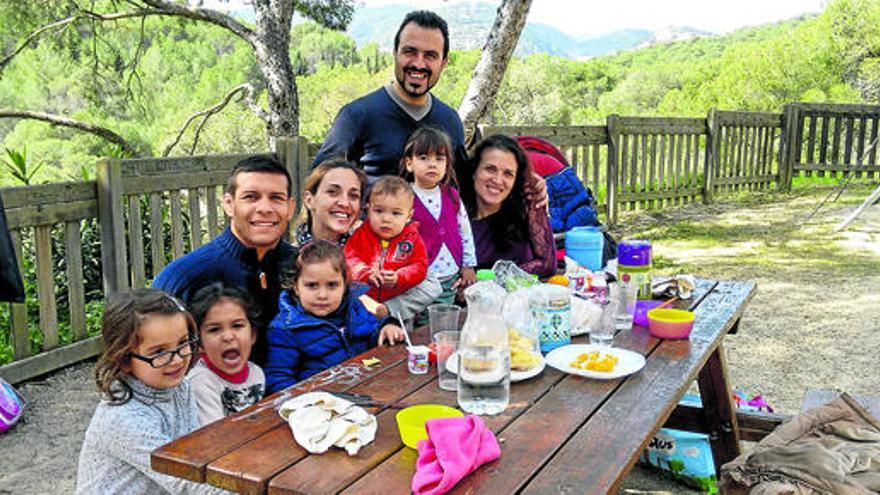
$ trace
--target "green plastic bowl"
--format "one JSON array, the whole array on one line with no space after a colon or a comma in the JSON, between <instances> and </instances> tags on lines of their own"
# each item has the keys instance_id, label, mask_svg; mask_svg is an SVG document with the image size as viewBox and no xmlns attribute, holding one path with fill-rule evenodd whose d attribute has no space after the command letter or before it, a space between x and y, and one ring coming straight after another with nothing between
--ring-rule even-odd
<instances>
[{"instance_id":1,"label":"green plastic bowl","mask_svg":"<svg viewBox=\"0 0 880 495\"><path fill-rule=\"evenodd\" d=\"M408 447L416 449L419 441L428 438L425 424L428 420L432 419L448 417L460 417L464 414L457 409L445 405L429 404L424 404L407 407L401 410L396 414L396 420L402 442Z\"/></svg>"}]
</instances>

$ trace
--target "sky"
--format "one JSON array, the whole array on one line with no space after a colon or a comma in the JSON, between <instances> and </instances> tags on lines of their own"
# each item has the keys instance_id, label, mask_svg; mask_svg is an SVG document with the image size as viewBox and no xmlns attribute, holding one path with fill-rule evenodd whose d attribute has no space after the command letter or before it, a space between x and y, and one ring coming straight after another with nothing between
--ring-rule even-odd
<instances>
[{"instance_id":1,"label":"sky","mask_svg":"<svg viewBox=\"0 0 880 495\"><path fill-rule=\"evenodd\" d=\"M527 20L552 26L567 34L593 36L628 28L661 29L668 26L687 26L719 34L726 33L741 27L762 24L796 17L802 14L821 12L828 0L615 0L611 1L585 0L533 0ZM407 1L403 0L355 0L360 4L368 6L395 4L409 5L415 8L429 8L456 3L456 1L432 0ZM501 2L489 0L496 4Z\"/></svg>"}]
</instances>

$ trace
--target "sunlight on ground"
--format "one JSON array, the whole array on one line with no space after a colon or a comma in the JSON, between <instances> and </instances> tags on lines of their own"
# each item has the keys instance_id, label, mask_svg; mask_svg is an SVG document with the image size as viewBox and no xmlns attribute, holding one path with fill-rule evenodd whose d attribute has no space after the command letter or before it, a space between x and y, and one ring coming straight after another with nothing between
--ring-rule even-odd
<instances>
[{"instance_id":1,"label":"sunlight on ground","mask_svg":"<svg viewBox=\"0 0 880 495\"><path fill-rule=\"evenodd\" d=\"M742 242L732 246L696 247L692 244L682 243L667 243L657 247L654 251L658 256L678 260L689 261L694 258L705 258L716 259L740 256L747 256L755 251L762 243L754 241L748 242Z\"/></svg>"},{"instance_id":2,"label":"sunlight on ground","mask_svg":"<svg viewBox=\"0 0 880 495\"><path fill-rule=\"evenodd\" d=\"M620 238L645 238L653 241L656 274L692 273L699 277L755 281L757 292L744 313L739 332L724 339L732 386L751 394L762 394L770 404L785 413L797 413L806 388L827 388L869 395L880 395L880 383L876 379L877 357L880 353L880 241L880 204L868 209L842 233L832 229L862 202L876 185L864 183L847 191L839 200L825 205L807 222L810 212L827 196L833 185L797 190L790 194L768 194L757 200L720 202L709 205L694 204L671 210L644 213L631 218L615 229Z\"/></svg>"}]
</instances>

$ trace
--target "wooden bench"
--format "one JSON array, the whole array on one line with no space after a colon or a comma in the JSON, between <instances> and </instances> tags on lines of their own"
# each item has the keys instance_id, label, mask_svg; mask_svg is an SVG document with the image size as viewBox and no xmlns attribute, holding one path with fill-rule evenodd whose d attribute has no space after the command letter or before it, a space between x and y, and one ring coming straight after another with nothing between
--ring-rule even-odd
<instances>
[{"instance_id":1,"label":"wooden bench","mask_svg":"<svg viewBox=\"0 0 880 495\"><path fill-rule=\"evenodd\" d=\"M790 419L788 415L773 413L746 411L737 411L737 418L741 440L755 442L760 441L782 423ZM804 396L801 409L801 413L827 403L838 397L840 393L832 390L808 389ZM862 405L876 418L880 419L880 397L874 397L858 395L851 396Z\"/></svg>"}]
</instances>

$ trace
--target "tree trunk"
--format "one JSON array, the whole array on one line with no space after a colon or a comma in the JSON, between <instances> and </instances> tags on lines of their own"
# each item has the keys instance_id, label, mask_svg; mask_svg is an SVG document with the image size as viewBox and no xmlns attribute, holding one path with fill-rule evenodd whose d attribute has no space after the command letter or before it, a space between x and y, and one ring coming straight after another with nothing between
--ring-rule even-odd
<instances>
[{"instance_id":1,"label":"tree trunk","mask_svg":"<svg viewBox=\"0 0 880 495\"><path fill-rule=\"evenodd\" d=\"M259 0L254 2L256 27L253 45L256 59L260 70L267 84L267 97L269 120L267 128L271 146L277 137L298 135L298 126L299 104L295 78L289 54L290 28L295 3L289 0Z\"/></svg>"},{"instance_id":2,"label":"tree trunk","mask_svg":"<svg viewBox=\"0 0 880 495\"><path fill-rule=\"evenodd\" d=\"M482 52L482 56L475 69L464 98L458 112L464 126L466 144L470 142L475 133L477 124L488 112L496 96L509 62L525 24L527 16L532 0L503 0L497 11L495 21Z\"/></svg>"}]
</instances>

